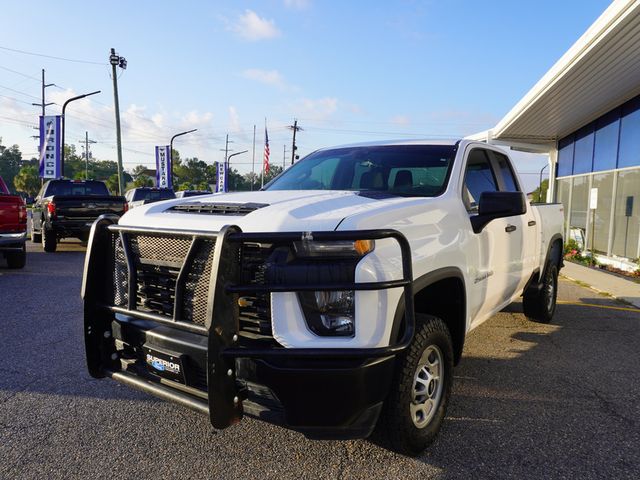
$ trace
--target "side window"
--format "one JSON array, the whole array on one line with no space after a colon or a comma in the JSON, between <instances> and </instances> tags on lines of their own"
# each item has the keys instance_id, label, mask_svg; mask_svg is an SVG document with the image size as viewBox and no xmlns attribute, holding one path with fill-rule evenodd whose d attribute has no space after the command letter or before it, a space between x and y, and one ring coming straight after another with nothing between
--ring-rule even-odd
<instances>
[{"instance_id":1,"label":"side window","mask_svg":"<svg viewBox=\"0 0 640 480\"><path fill-rule=\"evenodd\" d=\"M489 154L493 159L503 181L503 188L500 190L514 192L520 191L515 176L513 172L508 158L504 155L493 151L489 151Z\"/></svg>"},{"instance_id":2,"label":"side window","mask_svg":"<svg viewBox=\"0 0 640 480\"><path fill-rule=\"evenodd\" d=\"M495 175L485 149L473 149L468 156L467 162L463 192L463 200L468 211L473 212L477 212L480 196L483 192L490 191L497 191L499 190Z\"/></svg>"}]
</instances>

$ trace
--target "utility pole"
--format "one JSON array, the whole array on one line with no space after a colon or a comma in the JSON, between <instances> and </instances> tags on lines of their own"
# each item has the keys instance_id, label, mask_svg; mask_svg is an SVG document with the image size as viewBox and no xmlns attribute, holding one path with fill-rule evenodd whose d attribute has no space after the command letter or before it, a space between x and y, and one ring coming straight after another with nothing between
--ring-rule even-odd
<instances>
[{"instance_id":1,"label":"utility pole","mask_svg":"<svg viewBox=\"0 0 640 480\"><path fill-rule=\"evenodd\" d=\"M287 149L286 145L287 144L283 145L283 172L286 167L286 149Z\"/></svg>"},{"instance_id":2,"label":"utility pole","mask_svg":"<svg viewBox=\"0 0 640 480\"><path fill-rule=\"evenodd\" d=\"M296 133L299 131L303 130L302 128L297 125L297 119L294 119L294 124L287 127L288 129L293 130L292 153L291 161L291 165L293 165L296 158L296 152L297 148L296 143Z\"/></svg>"},{"instance_id":3,"label":"utility pole","mask_svg":"<svg viewBox=\"0 0 640 480\"><path fill-rule=\"evenodd\" d=\"M89 179L88 178L88 166L89 152L90 152L89 148L89 144L93 144L97 143L97 142L93 140L89 140L88 133L86 130L85 135L85 139L83 140L79 140L80 143L84 142L85 150L85 180Z\"/></svg>"},{"instance_id":4,"label":"utility pole","mask_svg":"<svg viewBox=\"0 0 640 480\"><path fill-rule=\"evenodd\" d=\"M42 109L42 116L45 116L45 110L46 106L49 106L54 104L53 102L49 103L45 103L45 88L56 85L52 83L50 84L45 84L45 71L46 70L42 69L42 85L41 89L42 99L42 103L38 104L39 103L32 103L32 105L36 106L40 106Z\"/></svg>"},{"instance_id":5,"label":"utility pole","mask_svg":"<svg viewBox=\"0 0 640 480\"><path fill-rule=\"evenodd\" d=\"M117 147L118 173L118 187L119 189L118 194L123 196L124 188L123 167L122 156L121 133L119 103L116 67L118 66L123 69L126 69L127 63L126 59L115 54L115 48L111 48L109 60L112 67L112 76L114 92L114 100L116 125Z\"/></svg>"}]
</instances>

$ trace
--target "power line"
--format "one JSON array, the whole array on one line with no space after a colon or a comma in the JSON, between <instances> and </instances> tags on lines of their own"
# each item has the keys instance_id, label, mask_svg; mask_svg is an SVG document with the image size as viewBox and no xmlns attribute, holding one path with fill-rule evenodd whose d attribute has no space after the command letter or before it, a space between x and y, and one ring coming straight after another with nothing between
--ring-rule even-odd
<instances>
[{"instance_id":1,"label":"power line","mask_svg":"<svg viewBox=\"0 0 640 480\"><path fill-rule=\"evenodd\" d=\"M22 76L26 78L31 79L35 81L40 82L40 79L24 73L14 70L8 68L3 66L0 66L0 69L2 69Z\"/></svg>"},{"instance_id":2,"label":"power line","mask_svg":"<svg viewBox=\"0 0 640 480\"><path fill-rule=\"evenodd\" d=\"M22 95L33 98L37 100L40 100L40 98L36 96L17 90L10 87L4 86L5 85L0 85L0 88L3 88Z\"/></svg>"},{"instance_id":3,"label":"power line","mask_svg":"<svg viewBox=\"0 0 640 480\"><path fill-rule=\"evenodd\" d=\"M102 62L87 61L87 60L72 59L44 54L15 49L10 48L6 47L0 46L0 49L17 53L28 55L36 56L53 59L70 62L76 63L80 63L97 65L104 66L109 64Z\"/></svg>"}]
</instances>

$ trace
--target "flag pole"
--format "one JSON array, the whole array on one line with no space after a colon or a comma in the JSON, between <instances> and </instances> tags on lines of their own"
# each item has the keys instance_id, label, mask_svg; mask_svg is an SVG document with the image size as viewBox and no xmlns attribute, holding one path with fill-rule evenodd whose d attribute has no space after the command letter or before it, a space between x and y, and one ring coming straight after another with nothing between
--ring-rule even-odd
<instances>
[{"instance_id":1,"label":"flag pole","mask_svg":"<svg viewBox=\"0 0 640 480\"><path fill-rule=\"evenodd\" d=\"M261 177L261 188L263 188L264 184L264 166L265 168L264 161L264 157L262 162ZM266 116L265 118L265 149L266 147L266 135L267 123Z\"/></svg>"},{"instance_id":2,"label":"flag pole","mask_svg":"<svg viewBox=\"0 0 640 480\"><path fill-rule=\"evenodd\" d=\"M251 187L251 191L253 191L255 176L255 154L256 134L256 126L254 123L253 130L253 147L252 166Z\"/></svg>"}]
</instances>

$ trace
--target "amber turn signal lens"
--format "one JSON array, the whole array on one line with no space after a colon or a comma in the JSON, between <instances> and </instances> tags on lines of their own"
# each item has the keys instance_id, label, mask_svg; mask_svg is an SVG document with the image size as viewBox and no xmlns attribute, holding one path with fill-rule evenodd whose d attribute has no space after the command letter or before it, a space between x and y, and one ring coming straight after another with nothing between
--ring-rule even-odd
<instances>
[{"instance_id":1,"label":"amber turn signal lens","mask_svg":"<svg viewBox=\"0 0 640 480\"><path fill-rule=\"evenodd\" d=\"M356 240L354 243L354 248L358 254L363 255L364 255L370 252L374 249L375 243L373 240Z\"/></svg>"}]
</instances>

